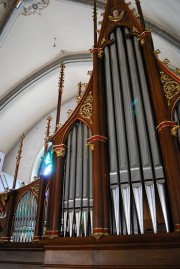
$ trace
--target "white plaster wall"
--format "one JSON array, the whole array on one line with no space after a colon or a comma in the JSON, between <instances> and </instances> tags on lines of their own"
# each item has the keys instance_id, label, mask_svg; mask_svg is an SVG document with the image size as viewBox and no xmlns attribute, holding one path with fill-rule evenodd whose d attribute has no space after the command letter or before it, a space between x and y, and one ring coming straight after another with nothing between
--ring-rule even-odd
<instances>
[{"instance_id":1,"label":"white plaster wall","mask_svg":"<svg viewBox=\"0 0 180 269\"><path fill-rule=\"evenodd\" d=\"M52 115L53 119L51 123L51 135L55 129L56 111L55 109L45 117L34 126L32 128L29 132L25 134L25 136L22 154L22 158L20 163L18 175L18 179L24 181L26 184L30 182L38 169L38 165L37 156L40 164L43 152L42 148L43 148L46 129L47 124L47 120L48 115ZM16 159L18 148L19 142L17 141L16 145L9 151L5 158L3 167L2 171L8 174L8 175L13 176L15 171ZM69 109L74 109L76 105L74 98L67 102L62 105L60 121L62 125L67 119L67 114L66 114ZM36 169L33 168L36 162ZM42 154L38 153L42 152Z\"/></svg>"}]
</instances>

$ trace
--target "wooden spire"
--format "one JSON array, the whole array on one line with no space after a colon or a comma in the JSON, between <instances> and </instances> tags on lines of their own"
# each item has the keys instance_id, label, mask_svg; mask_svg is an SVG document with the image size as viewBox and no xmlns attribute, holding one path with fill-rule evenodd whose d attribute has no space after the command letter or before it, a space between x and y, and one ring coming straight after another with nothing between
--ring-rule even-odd
<instances>
[{"instance_id":1,"label":"wooden spire","mask_svg":"<svg viewBox=\"0 0 180 269\"><path fill-rule=\"evenodd\" d=\"M25 137L24 133L20 136L19 147L19 148L17 152L16 162L16 166L14 175L14 179L12 189L15 189L16 185L17 178L20 162L22 153L23 143Z\"/></svg>"},{"instance_id":2,"label":"wooden spire","mask_svg":"<svg viewBox=\"0 0 180 269\"><path fill-rule=\"evenodd\" d=\"M61 69L60 73L59 86L58 102L57 108L56 123L56 127L55 131L57 131L60 126L60 117L61 103L62 95L64 84L64 71L65 65L62 63L60 67Z\"/></svg>"}]
</instances>

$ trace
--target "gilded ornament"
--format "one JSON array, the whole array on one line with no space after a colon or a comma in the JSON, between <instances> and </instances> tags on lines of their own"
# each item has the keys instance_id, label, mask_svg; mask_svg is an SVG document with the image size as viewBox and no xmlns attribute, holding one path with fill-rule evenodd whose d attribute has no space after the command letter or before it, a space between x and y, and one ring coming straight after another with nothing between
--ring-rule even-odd
<instances>
[{"instance_id":1,"label":"gilded ornament","mask_svg":"<svg viewBox=\"0 0 180 269\"><path fill-rule=\"evenodd\" d=\"M56 129L59 130L62 126L62 124L61 123L57 123L56 125Z\"/></svg>"},{"instance_id":2,"label":"gilded ornament","mask_svg":"<svg viewBox=\"0 0 180 269\"><path fill-rule=\"evenodd\" d=\"M94 149L94 143L88 143L85 145L91 149L92 152Z\"/></svg>"},{"instance_id":3,"label":"gilded ornament","mask_svg":"<svg viewBox=\"0 0 180 269\"><path fill-rule=\"evenodd\" d=\"M178 76L180 76L180 69L178 68L177 67L174 71L174 73Z\"/></svg>"},{"instance_id":4,"label":"gilded ornament","mask_svg":"<svg viewBox=\"0 0 180 269\"><path fill-rule=\"evenodd\" d=\"M155 52L154 50L154 53L156 56L160 54L161 52L158 48Z\"/></svg>"},{"instance_id":5,"label":"gilded ornament","mask_svg":"<svg viewBox=\"0 0 180 269\"><path fill-rule=\"evenodd\" d=\"M33 193L33 194L37 199L39 192L39 184L37 184L35 185L30 188L32 193Z\"/></svg>"},{"instance_id":6,"label":"gilded ornament","mask_svg":"<svg viewBox=\"0 0 180 269\"><path fill-rule=\"evenodd\" d=\"M178 135L178 129L180 129L180 127L178 124L176 127L175 125L172 129L171 127L171 133L172 135L177 137Z\"/></svg>"},{"instance_id":7,"label":"gilded ornament","mask_svg":"<svg viewBox=\"0 0 180 269\"><path fill-rule=\"evenodd\" d=\"M143 46L145 42L144 38L138 38L138 40L139 40L141 45Z\"/></svg>"},{"instance_id":8,"label":"gilded ornament","mask_svg":"<svg viewBox=\"0 0 180 269\"><path fill-rule=\"evenodd\" d=\"M60 149L55 149L56 155L58 157L65 157L66 151L66 149L64 148L58 148Z\"/></svg>"},{"instance_id":9,"label":"gilded ornament","mask_svg":"<svg viewBox=\"0 0 180 269\"><path fill-rule=\"evenodd\" d=\"M98 54L98 58L102 59L103 57L103 50L99 50Z\"/></svg>"},{"instance_id":10,"label":"gilded ornament","mask_svg":"<svg viewBox=\"0 0 180 269\"><path fill-rule=\"evenodd\" d=\"M2 203L4 207L5 207L8 197L8 192L4 192L6 193L2 193L0 197Z\"/></svg>"},{"instance_id":11,"label":"gilded ornament","mask_svg":"<svg viewBox=\"0 0 180 269\"><path fill-rule=\"evenodd\" d=\"M180 90L180 84L172 79L166 74L162 71L160 72L161 76L161 81L163 85L163 89L165 94L166 99L167 97L168 102L168 106L170 106L171 100L174 96L179 94Z\"/></svg>"},{"instance_id":12,"label":"gilded ornament","mask_svg":"<svg viewBox=\"0 0 180 269\"><path fill-rule=\"evenodd\" d=\"M164 65L168 67L168 64L171 62L166 58L163 62Z\"/></svg>"},{"instance_id":13,"label":"gilded ornament","mask_svg":"<svg viewBox=\"0 0 180 269\"><path fill-rule=\"evenodd\" d=\"M133 26L133 33L140 33L138 29L137 28Z\"/></svg>"},{"instance_id":14,"label":"gilded ornament","mask_svg":"<svg viewBox=\"0 0 180 269\"><path fill-rule=\"evenodd\" d=\"M85 118L89 119L91 124L92 124L92 119L91 119L93 112L93 99L92 92L89 92L89 93L86 99L80 109L80 115L84 118Z\"/></svg>"},{"instance_id":15,"label":"gilded ornament","mask_svg":"<svg viewBox=\"0 0 180 269\"><path fill-rule=\"evenodd\" d=\"M125 13L124 10L119 13L119 10L114 10L113 12L113 16L108 16L108 19L113 22L117 22L121 20L123 19L121 18L123 18Z\"/></svg>"},{"instance_id":16,"label":"gilded ornament","mask_svg":"<svg viewBox=\"0 0 180 269\"><path fill-rule=\"evenodd\" d=\"M104 36L101 42L101 47L106 41L106 40Z\"/></svg>"},{"instance_id":17,"label":"gilded ornament","mask_svg":"<svg viewBox=\"0 0 180 269\"><path fill-rule=\"evenodd\" d=\"M68 115L68 119L70 117L73 111L72 111L70 108L66 114Z\"/></svg>"}]
</instances>

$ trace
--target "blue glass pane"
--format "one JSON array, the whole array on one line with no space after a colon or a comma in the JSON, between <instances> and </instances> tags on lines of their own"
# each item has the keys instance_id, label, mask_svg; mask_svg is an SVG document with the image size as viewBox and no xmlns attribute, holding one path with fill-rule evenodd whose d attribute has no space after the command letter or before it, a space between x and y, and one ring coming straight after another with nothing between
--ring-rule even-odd
<instances>
[{"instance_id":1,"label":"blue glass pane","mask_svg":"<svg viewBox=\"0 0 180 269\"><path fill-rule=\"evenodd\" d=\"M44 173L42 174L46 175L49 175L52 171L52 164L48 165L46 168L45 166Z\"/></svg>"},{"instance_id":2,"label":"blue glass pane","mask_svg":"<svg viewBox=\"0 0 180 269\"><path fill-rule=\"evenodd\" d=\"M47 176L51 174L52 170L52 153L51 148L50 148L47 153L45 157L43 158L42 159L42 160L39 171L38 176L45 175L43 176Z\"/></svg>"}]
</instances>

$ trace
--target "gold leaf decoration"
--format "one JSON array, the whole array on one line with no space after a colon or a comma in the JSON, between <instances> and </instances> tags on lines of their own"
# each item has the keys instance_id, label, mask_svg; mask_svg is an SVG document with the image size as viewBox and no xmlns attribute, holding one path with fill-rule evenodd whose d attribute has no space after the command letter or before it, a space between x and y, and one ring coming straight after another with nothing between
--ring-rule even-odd
<instances>
[{"instance_id":1,"label":"gold leaf decoration","mask_svg":"<svg viewBox=\"0 0 180 269\"><path fill-rule=\"evenodd\" d=\"M114 16L108 16L108 18L110 21L117 22L121 20L124 16L125 13L124 10L120 12L120 15L118 10L114 10L113 15Z\"/></svg>"},{"instance_id":2,"label":"gold leaf decoration","mask_svg":"<svg viewBox=\"0 0 180 269\"><path fill-rule=\"evenodd\" d=\"M91 124L92 124L92 119L91 119L93 112L93 99L92 92L89 92L89 93L86 99L80 109L80 115L84 118L85 118L89 119Z\"/></svg>"},{"instance_id":3,"label":"gold leaf decoration","mask_svg":"<svg viewBox=\"0 0 180 269\"><path fill-rule=\"evenodd\" d=\"M161 81L163 85L163 89L168 102L168 106L170 106L171 100L174 96L179 94L180 92L180 85L179 83L175 81L171 78L165 73L162 71L160 72L161 76Z\"/></svg>"}]
</instances>

